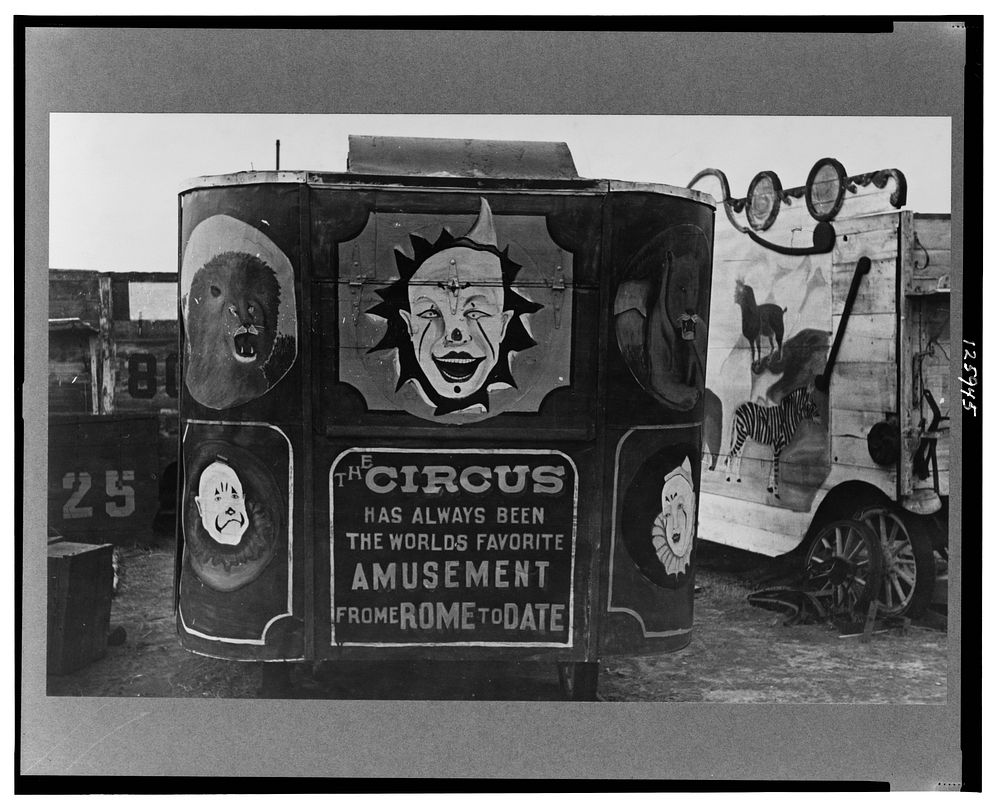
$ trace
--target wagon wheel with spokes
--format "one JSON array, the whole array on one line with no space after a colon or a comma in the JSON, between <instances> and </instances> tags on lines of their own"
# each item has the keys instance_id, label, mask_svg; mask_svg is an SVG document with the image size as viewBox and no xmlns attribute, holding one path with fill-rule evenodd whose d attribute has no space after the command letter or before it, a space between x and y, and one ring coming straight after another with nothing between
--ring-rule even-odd
<instances>
[{"instance_id":1,"label":"wagon wheel with spokes","mask_svg":"<svg viewBox=\"0 0 1000 805\"><path fill-rule=\"evenodd\" d=\"M861 509L853 516L871 527L880 540L883 562L883 581L879 597L883 612L890 615L920 616L932 597L936 574L936 565L930 537L922 525L908 513L887 505L871 505Z\"/></svg>"},{"instance_id":2,"label":"wagon wheel with spokes","mask_svg":"<svg viewBox=\"0 0 1000 805\"><path fill-rule=\"evenodd\" d=\"M865 611L869 604L878 597L883 575L883 561L880 540L870 526L859 520L835 520L821 527L812 540L806 558L805 588L819 599L829 612L848 614Z\"/></svg>"}]
</instances>

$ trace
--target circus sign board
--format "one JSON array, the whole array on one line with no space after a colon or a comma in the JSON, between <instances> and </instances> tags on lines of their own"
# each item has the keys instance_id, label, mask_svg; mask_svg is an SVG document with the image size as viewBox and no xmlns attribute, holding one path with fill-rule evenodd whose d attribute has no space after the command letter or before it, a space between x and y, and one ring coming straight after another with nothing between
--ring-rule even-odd
<instances>
[{"instance_id":1,"label":"circus sign board","mask_svg":"<svg viewBox=\"0 0 1000 805\"><path fill-rule=\"evenodd\" d=\"M331 644L422 645L572 646L577 474L574 462L562 452L545 450L414 450L379 448L351 448L337 458L330 469Z\"/></svg>"}]
</instances>

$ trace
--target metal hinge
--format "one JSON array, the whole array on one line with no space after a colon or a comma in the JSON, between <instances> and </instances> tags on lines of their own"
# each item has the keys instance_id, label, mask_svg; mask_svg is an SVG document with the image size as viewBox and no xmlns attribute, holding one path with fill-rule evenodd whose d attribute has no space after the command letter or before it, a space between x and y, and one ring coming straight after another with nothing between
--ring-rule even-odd
<instances>
[{"instance_id":1,"label":"metal hinge","mask_svg":"<svg viewBox=\"0 0 1000 805\"><path fill-rule=\"evenodd\" d=\"M360 264L360 258L357 244L355 243L352 250L352 272L355 277L348 282L351 295L351 302L353 323L356 327L360 314L360 309L363 292L363 287L368 278L361 273Z\"/></svg>"},{"instance_id":2,"label":"metal hinge","mask_svg":"<svg viewBox=\"0 0 1000 805\"><path fill-rule=\"evenodd\" d=\"M550 288L555 327L556 329L560 329L561 325L561 312L566 285L562 265L557 265L555 269L555 275L554 279L546 281Z\"/></svg>"}]
</instances>

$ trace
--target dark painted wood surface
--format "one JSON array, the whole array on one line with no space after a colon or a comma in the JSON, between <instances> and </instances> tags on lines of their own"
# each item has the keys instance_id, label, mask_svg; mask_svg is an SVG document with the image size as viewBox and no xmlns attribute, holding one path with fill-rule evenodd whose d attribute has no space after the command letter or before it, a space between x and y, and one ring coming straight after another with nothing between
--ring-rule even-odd
<instances>
[{"instance_id":1,"label":"dark painted wood surface","mask_svg":"<svg viewBox=\"0 0 1000 805\"><path fill-rule=\"evenodd\" d=\"M618 424L613 439L634 423L684 426L684 435L669 433L660 440L667 447L698 443L699 406L676 412L657 402L625 367L607 371L615 349L608 339L619 261L630 259L663 228L677 223L700 226L711 243L712 212L708 206L653 193L617 194L614 204L588 187L580 192L520 192L497 185L454 189L344 188L316 182L306 186L267 185L202 188L183 195L182 247L198 223L223 214L265 231L295 266L299 348L294 368L255 401L215 411L199 405L181 388L183 426L226 431L247 450L256 450L252 432L266 424L285 433L291 444L292 555L304 562L292 614L305 618L305 658L375 658L388 656L378 642L393 643L392 656L522 657L594 661L601 628L619 629L601 609L609 568L614 463L605 426L610 418ZM466 560L473 553L445 545L443 525L412 522L418 501L396 502L409 532L428 534L423 547L386 550L387 527L378 548L358 535L377 532L378 507L366 498L389 493L368 490L356 499L330 485L345 455L410 455L421 456L420 484L430 482L424 467L433 455L461 478L461 450L475 457L480 479L531 450L558 451L572 461L578 489L574 511L538 505L532 492L516 493L517 503L476 502L477 491L456 490L456 507L490 507L491 516L464 535L523 532L527 526L502 521L496 511L544 509L564 534L573 522L577 533L569 556L529 556L550 563L562 587L544 590L543 604L572 599L572 642L535 646L531 620L524 621L524 604L495 576L484 609L500 618L468 645L432 645L434 626L404 647L386 636L385 624L350 623L350 606L362 610L377 560L384 580L388 562L416 563L419 590L381 604L434 602L429 578L448 573L443 562ZM554 332L558 307L568 339L564 359L546 336L516 355L511 367L519 391L530 386L531 376L518 361L536 352L540 371L555 371L545 353L564 363L563 383L523 410L490 403L485 417L436 421L434 416L416 417L393 399L398 390L387 385L387 404L372 405L358 367L345 374L345 350L353 349L362 366L373 345L347 345L345 335L367 314L400 275L394 251L407 249L413 235L433 240L446 223L453 237L462 236L475 219L485 198L496 221L500 251L513 241L539 268L523 274L525 295L541 305L530 334ZM650 623L685 631L692 617L693 567L678 583L631 602L649 611ZM237 659L299 659L302 654L277 640L260 645L189 634L184 643L200 652ZM510 578L533 578L515 563L529 554L502 547L488 561L507 561ZM515 639L503 640L505 603L521 605ZM573 257L559 279L547 261L551 244ZM217 595L216 615L230 619L240 608ZM361 483L373 466L344 469L352 483ZM707 292L691 305L707 328ZM545 228L520 232L518 221L541 217ZM339 638L331 632L340 607L349 619ZM337 517L354 506L362 523L346 524ZM611 640L607 645L622 648L634 644L634 635ZM684 381L703 388L704 377L692 372ZM700 278L706 290L710 284L710 257ZM442 496L425 495L428 505L446 505ZM354 549L330 541L347 539L354 533ZM380 371L397 371L388 359ZM685 638L660 647L678 648Z\"/></svg>"},{"instance_id":2,"label":"dark painted wood surface","mask_svg":"<svg viewBox=\"0 0 1000 805\"><path fill-rule=\"evenodd\" d=\"M48 546L48 572L47 669L50 674L68 674L103 656L106 651L111 609L112 587L112 545L91 545L68 542L58 542Z\"/></svg>"},{"instance_id":3,"label":"dark painted wood surface","mask_svg":"<svg viewBox=\"0 0 1000 805\"><path fill-rule=\"evenodd\" d=\"M154 519L159 507L159 478L161 470L157 452L159 419L153 414L119 414L115 415L52 415L49 424L48 497L48 525L67 538L82 542L124 542L147 539L151 536Z\"/></svg>"},{"instance_id":4,"label":"dark painted wood surface","mask_svg":"<svg viewBox=\"0 0 1000 805\"><path fill-rule=\"evenodd\" d=\"M177 461L179 360L176 304L142 304L146 301L162 302L164 296L176 298L177 274L162 272L105 273L73 270L49 271L50 323L49 350L49 409L52 414L96 414L102 411L151 416L156 425L152 433L142 432L152 450L135 467L131 458L120 469L136 473L130 485L136 498L136 513L110 525L115 540L129 538L126 529L134 529L137 539L148 537L147 512L160 513L163 528L174 511L173 479ZM58 505L52 504L50 526L76 534L88 532L87 539L99 538L99 527L89 518L64 518L62 512L63 499ZM59 446L54 458L66 473L65 463L72 460L73 445L63 442L64 425L54 418L51 437ZM117 426L104 427L94 421L95 432L111 440L118 439ZM106 484L103 476L91 476L91 497ZM99 446L96 457L120 449L113 440ZM59 498L70 496L74 490L63 491L56 480ZM105 330L101 337L102 308ZM105 284L103 303L100 287Z\"/></svg>"},{"instance_id":5,"label":"dark painted wood surface","mask_svg":"<svg viewBox=\"0 0 1000 805\"><path fill-rule=\"evenodd\" d=\"M564 142L499 141L489 140L369 136L350 135L349 140L348 169L352 173L396 176L405 175L419 176L436 175L462 176L472 178L545 179L579 180L571 153Z\"/></svg>"}]
</instances>

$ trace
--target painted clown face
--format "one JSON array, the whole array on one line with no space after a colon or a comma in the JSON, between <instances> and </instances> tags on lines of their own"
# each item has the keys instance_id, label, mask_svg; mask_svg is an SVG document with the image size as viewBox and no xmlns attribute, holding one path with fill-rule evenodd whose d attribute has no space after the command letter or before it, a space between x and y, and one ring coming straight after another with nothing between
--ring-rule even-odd
<instances>
[{"instance_id":1,"label":"painted clown face","mask_svg":"<svg viewBox=\"0 0 1000 805\"><path fill-rule=\"evenodd\" d=\"M513 312L504 308L504 292L500 260L495 254L466 247L454 247L435 254L424 262L411 278L408 287L409 311L399 310L407 327L416 358L428 381L437 393L447 399L463 398L480 389L500 359L500 348Z\"/></svg>"},{"instance_id":2,"label":"painted clown face","mask_svg":"<svg viewBox=\"0 0 1000 805\"><path fill-rule=\"evenodd\" d=\"M249 524L243 487L235 472L229 465L216 460L204 470L199 481L199 494L195 499L205 531L217 542L226 545L235 545L239 544Z\"/></svg>"},{"instance_id":3,"label":"painted clown face","mask_svg":"<svg viewBox=\"0 0 1000 805\"><path fill-rule=\"evenodd\" d=\"M690 462L686 457L681 467L666 475L661 493L661 512L655 519L652 531L654 548L668 575L684 573L688 566L692 547L695 519L695 497L691 476Z\"/></svg>"}]
</instances>

